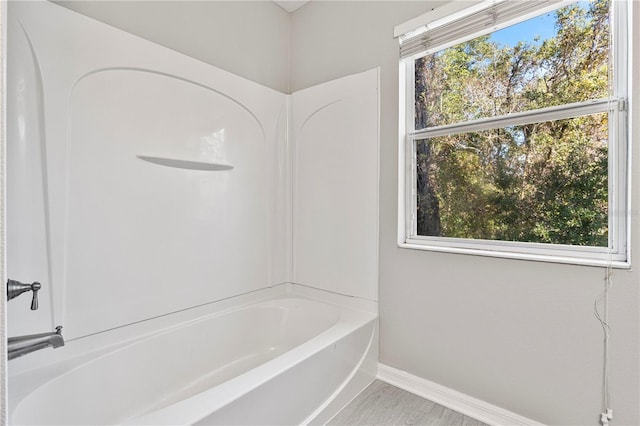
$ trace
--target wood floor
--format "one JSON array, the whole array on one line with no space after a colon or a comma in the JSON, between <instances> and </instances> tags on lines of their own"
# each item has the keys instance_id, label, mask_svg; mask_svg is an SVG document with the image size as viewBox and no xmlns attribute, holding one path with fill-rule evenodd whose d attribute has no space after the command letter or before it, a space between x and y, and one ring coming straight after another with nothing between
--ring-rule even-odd
<instances>
[{"instance_id":1,"label":"wood floor","mask_svg":"<svg viewBox=\"0 0 640 426\"><path fill-rule=\"evenodd\" d=\"M351 426L362 425L426 425L449 426L486 426L485 424L469 417L454 411L381 381L376 380L330 421L327 425L347 425Z\"/></svg>"}]
</instances>

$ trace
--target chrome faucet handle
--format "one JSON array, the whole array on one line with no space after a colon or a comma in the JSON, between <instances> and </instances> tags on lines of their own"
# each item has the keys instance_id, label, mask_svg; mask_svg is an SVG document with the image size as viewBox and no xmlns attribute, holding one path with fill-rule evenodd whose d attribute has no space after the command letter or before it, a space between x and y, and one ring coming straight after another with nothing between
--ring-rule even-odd
<instances>
[{"instance_id":1,"label":"chrome faucet handle","mask_svg":"<svg viewBox=\"0 0 640 426\"><path fill-rule=\"evenodd\" d=\"M18 281L9 279L7 282L7 300L10 300L18 296L23 293L29 291L33 291L33 296L31 306L31 310L38 310L38 304L37 293L41 288L41 284L38 282L34 282L30 284L23 283Z\"/></svg>"},{"instance_id":2,"label":"chrome faucet handle","mask_svg":"<svg viewBox=\"0 0 640 426\"><path fill-rule=\"evenodd\" d=\"M33 293L31 305L30 309L33 310L37 310L39 306L38 305L38 299L37 295L39 290L41 289L41 285L39 282L35 282L31 284L31 289Z\"/></svg>"}]
</instances>

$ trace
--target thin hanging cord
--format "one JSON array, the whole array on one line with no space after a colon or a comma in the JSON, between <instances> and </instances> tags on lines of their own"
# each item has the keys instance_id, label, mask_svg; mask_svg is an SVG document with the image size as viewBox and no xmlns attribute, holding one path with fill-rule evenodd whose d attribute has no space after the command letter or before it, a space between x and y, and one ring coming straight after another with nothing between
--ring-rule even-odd
<instances>
[{"instance_id":1,"label":"thin hanging cord","mask_svg":"<svg viewBox=\"0 0 640 426\"><path fill-rule=\"evenodd\" d=\"M594 314L602 326L604 337L603 366L602 399L602 410L601 423L606 426L612 417L611 400L609 386L609 340L611 332L608 320L608 301L609 291L612 285L612 269L610 261L605 271L604 284L604 289L596 298L594 302ZM599 307L602 306L602 314Z\"/></svg>"}]
</instances>

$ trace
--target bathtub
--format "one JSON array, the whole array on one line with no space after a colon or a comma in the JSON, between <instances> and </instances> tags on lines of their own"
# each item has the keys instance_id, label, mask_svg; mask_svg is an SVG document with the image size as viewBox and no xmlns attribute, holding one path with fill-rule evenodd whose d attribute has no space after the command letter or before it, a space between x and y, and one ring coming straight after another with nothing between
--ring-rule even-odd
<instances>
[{"instance_id":1,"label":"bathtub","mask_svg":"<svg viewBox=\"0 0 640 426\"><path fill-rule=\"evenodd\" d=\"M147 424L231 424L266 425L321 424L327 421L347 402L374 379L377 354L377 316L373 309L350 305L347 297L342 305L340 296L310 289L294 292L290 286L286 292L235 306L227 300L221 308L205 314L192 313L191 318L176 318L173 324L103 349L60 360L49 365L10 377L10 424ZM92 346L84 339L77 339L81 346ZM73 341L67 345L73 353Z\"/></svg>"}]
</instances>

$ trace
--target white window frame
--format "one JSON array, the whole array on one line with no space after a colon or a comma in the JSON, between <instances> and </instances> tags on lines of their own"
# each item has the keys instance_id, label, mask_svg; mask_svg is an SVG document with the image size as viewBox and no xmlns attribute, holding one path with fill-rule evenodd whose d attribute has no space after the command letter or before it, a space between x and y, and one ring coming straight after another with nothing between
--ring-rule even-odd
<instances>
[{"instance_id":1,"label":"white window frame","mask_svg":"<svg viewBox=\"0 0 640 426\"><path fill-rule=\"evenodd\" d=\"M497 117L493 117L414 131L414 67L415 59L451 46L451 43L435 46L430 49L400 60L399 79L399 141L398 246L402 248L550 262L623 268L630 268L630 142L630 101L631 85L630 76L631 58L631 2L626 0L612 0L613 18L612 22L614 69L617 70L613 80L614 96L606 101L590 101ZM576 112L587 114L610 111L609 120L608 168L609 172L609 247L599 247L425 236L417 235L416 226L416 172L415 141L446 134L497 128L507 125L531 123L534 116L538 121L557 120L576 116ZM452 2L440 10L436 9L395 28L395 35L404 34L419 27L428 29L456 19L466 12ZM477 2L467 10L471 13L481 8L483 2ZM494 26L481 34L474 34L473 38L500 29ZM530 19L530 15L521 18L518 22ZM513 20L502 27L514 24Z\"/></svg>"}]
</instances>

